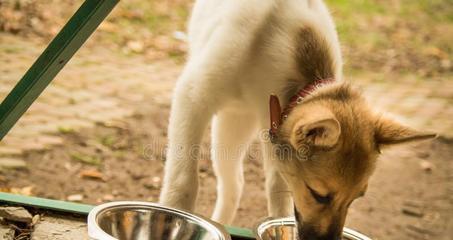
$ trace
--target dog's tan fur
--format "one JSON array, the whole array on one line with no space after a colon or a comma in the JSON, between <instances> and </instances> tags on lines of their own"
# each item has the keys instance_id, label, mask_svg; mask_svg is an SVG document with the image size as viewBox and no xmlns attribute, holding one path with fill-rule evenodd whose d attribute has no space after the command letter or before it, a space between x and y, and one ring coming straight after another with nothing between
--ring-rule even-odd
<instances>
[{"instance_id":1,"label":"dog's tan fur","mask_svg":"<svg viewBox=\"0 0 453 240\"><path fill-rule=\"evenodd\" d=\"M425 133L421 133L384 118L372 112L360 92L345 83L338 83L318 89L304 100L300 106L296 107L283 125L279 136L281 145L288 144L296 150L302 150L303 156L298 156L288 159L280 164L282 174L288 183L294 198L295 206L299 212L303 214L304 232L315 232L320 235L330 234L334 236L339 234L344 223L348 208L351 202L365 193L368 180L374 169L380 149L387 145L431 138L436 135ZM334 198L330 204L320 204L316 202L308 189L307 185L321 195L330 195ZM323 140L337 134L332 131L339 131L338 137L326 144ZM334 125L331 131L326 126L329 121ZM323 124L314 126L314 122Z\"/></svg>"},{"instance_id":2,"label":"dog's tan fur","mask_svg":"<svg viewBox=\"0 0 453 240\"><path fill-rule=\"evenodd\" d=\"M294 152L300 151L303 156L293 153L293 158L280 164L281 172L293 194L296 209L303 214L304 232L312 232L312 234L338 236L344 224L348 208L352 201L366 192L368 179L372 173L382 146L430 138L436 136L428 133L421 133L384 118L372 111L359 91L354 89L347 83L340 82L327 86L321 87L312 93L297 107L293 111L283 125L279 135L281 145L286 143L294 148ZM336 65L327 42L310 25L300 29L295 57L301 76L299 81L290 80L287 86L285 99L288 99L304 85L300 82L310 82L320 79L326 79L334 77ZM307 185L322 195L329 195L333 197L332 203L327 205L317 204L307 187Z\"/></svg>"}]
</instances>

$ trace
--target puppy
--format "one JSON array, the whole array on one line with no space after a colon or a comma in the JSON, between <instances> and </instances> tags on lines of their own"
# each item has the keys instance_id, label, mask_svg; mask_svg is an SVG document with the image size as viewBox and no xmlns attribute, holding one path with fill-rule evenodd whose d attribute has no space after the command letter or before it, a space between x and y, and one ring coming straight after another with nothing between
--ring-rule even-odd
<instances>
[{"instance_id":1,"label":"puppy","mask_svg":"<svg viewBox=\"0 0 453 240\"><path fill-rule=\"evenodd\" d=\"M189 59L178 80L174 93L168 131L169 141L163 189L159 200L162 204L190 211L194 209L198 187L197 160L201 138L208 124L212 123L212 158L217 181L218 195L212 219L224 224L231 223L237 210L244 182L243 171L243 162L248 146L259 135L261 129L270 129L270 138L260 138L263 152L269 215L275 217L295 215L301 233L305 239L340 239L348 208L353 200L365 194L369 177L372 173L381 148L390 145L431 138L436 135L416 131L374 113L367 104L361 94L342 80L342 58L338 38L333 21L322 0L197 0L194 6L189 26Z\"/></svg>"}]
</instances>

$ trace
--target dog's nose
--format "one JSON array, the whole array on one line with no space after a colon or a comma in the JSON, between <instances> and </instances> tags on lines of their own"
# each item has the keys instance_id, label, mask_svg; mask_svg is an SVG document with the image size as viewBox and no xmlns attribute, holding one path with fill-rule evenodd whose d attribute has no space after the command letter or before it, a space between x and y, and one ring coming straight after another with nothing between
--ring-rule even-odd
<instances>
[{"instance_id":1,"label":"dog's nose","mask_svg":"<svg viewBox=\"0 0 453 240\"><path fill-rule=\"evenodd\" d=\"M335 237L324 235L323 237L321 234L321 236L305 234L301 233L298 237L298 240L340 240L343 238L341 237Z\"/></svg>"},{"instance_id":2,"label":"dog's nose","mask_svg":"<svg viewBox=\"0 0 453 240\"><path fill-rule=\"evenodd\" d=\"M294 207L294 210L297 228L298 234L298 240L341 240L342 238L342 232L338 230L339 228L334 227L330 227L328 232L323 234L322 234L317 231L309 224L304 223L303 221L303 217L298 211L296 207Z\"/></svg>"},{"instance_id":3,"label":"dog's nose","mask_svg":"<svg viewBox=\"0 0 453 240\"><path fill-rule=\"evenodd\" d=\"M305 226L306 227L300 227L300 224L298 224L298 240L340 240L342 239L341 232L340 234L332 232L329 232L325 234L321 234L316 231L313 228Z\"/></svg>"}]
</instances>

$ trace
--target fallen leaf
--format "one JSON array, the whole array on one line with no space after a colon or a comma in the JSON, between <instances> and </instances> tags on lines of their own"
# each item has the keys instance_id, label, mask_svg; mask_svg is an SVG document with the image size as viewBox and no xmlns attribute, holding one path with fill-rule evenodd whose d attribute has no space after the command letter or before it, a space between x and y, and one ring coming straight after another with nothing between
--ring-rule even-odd
<instances>
[{"instance_id":1,"label":"fallen leaf","mask_svg":"<svg viewBox=\"0 0 453 240\"><path fill-rule=\"evenodd\" d=\"M423 170L427 172L431 172L433 169L433 164L428 161L424 160L420 162L420 166L422 169Z\"/></svg>"},{"instance_id":2,"label":"fallen leaf","mask_svg":"<svg viewBox=\"0 0 453 240\"><path fill-rule=\"evenodd\" d=\"M144 50L144 43L140 41L128 41L126 45L127 45L128 49L129 49L133 52L138 53L142 53Z\"/></svg>"},{"instance_id":3,"label":"fallen leaf","mask_svg":"<svg viewBox=\"0 0 453 240\"><path fill-rule=\"evenodd\" d=\"M78 202L82 201L84 197L83 194L72 194L74 195L69 195L67 198L68 201Z\"/></svg>"},{"instance_id":4,"label":"fallen leaf","mask_svg":"<svg viewBox=\"0 0 453 240\"><path fill-rule=\"evenodd\" d=\"M116 32L117 30L118 32L118 27L117 25L107 21L103 21L105 22L102 22L100 26L97 28L101 31L112 33Z\"/></svg>"},{"instance_id":5,"label":"fallen leaf","mask_svg":"<svg viewBox=\"0 0 453 240\"><path fill-rule=\"evenodd\" d=\"M33 226L37 224L40 220L40 216L41 215L37 214L33 216L32 220L32 224L31 225Z\"/></svg>"},{"instance_id":6,"label":"fallen leaf","mask_svg":"<svg viewBox=\"0 0 453 240\"><path fill-rule=\"evenodd\" d=\"M101 164L101 159L95 156L84 155L80 153L73 153L69 155L71 156L71 158L78 161L89 164L93 165L97 165L97 166Z\"/></svg>"},{"instance_id":7,"label":"fallen leaf","mask_svg":"<svg viewBox=\"0 0 453 240\"><path fill-rule=\"evenodd\" d=\"M0 192L9 193L11 192L11 188L7 187L0 187Z\"/></svg>"},{"instance_id":8,"label":"fallen leaf","mask_svg":"<svg viewBox=\"0 0 453 240\"><path fill-rule=\"evenodd\" d=\"M161 178L157 176L156 176L152 178L152 181L156 183L160 183L161 182Z\"/></svg>"},{"instance_id":9,"label":"fallen leaf","mask_svg":"<svg viewBox=\"0 0 453 240\"><path fill-rule=\"evenodd\" d=\"M156 176L151 179L151 182L148 182L144 183L144 185L146 188L153 189L160 189L161 185L161 178Z\"/></svg>"},{"instance_id":10,"label":"fallen leaf","mask_svg":"<svg viewBox=\"0 0 453 240\"><path fill-rule=\"evenodd\" d=\"M111 194L107 194L105 195L101 198L105 201L113 201L114 200L114 196Z\"/></svg>"},{"instance_id":11,"label":"fallen leaf","mask_svg":"<svg viewBox=\"0 0 453 240\"><path fill-rule=\"evenodd\" d=\"M29 186L25 187L19 188L14 187L10 188L10 192L14 194L24 195L27 196L31 196L32 194L32 193L34 186Z\"/></svg>"},{"instance_id":12,"label":"fallen leaf","mask_svg":"<svg viewBox=\"0 0 453 240\"><path fill-rule=\"evenodd\" d=\"M152 196L150 196L146 198L146 201L152 202L156 201L156 198Z\"/></svg>"},{"instance_id":13,"label":"fallen leaf","mask_svg":"<svg viewBox=\"0 0 453 240\"><path fill-rule=\"evenodd\" d=\"M105 181L104 175L100 172L96 170L82 170L79 175L83 178L85 178L99 180Z\"/></svg>"}]
</instances>

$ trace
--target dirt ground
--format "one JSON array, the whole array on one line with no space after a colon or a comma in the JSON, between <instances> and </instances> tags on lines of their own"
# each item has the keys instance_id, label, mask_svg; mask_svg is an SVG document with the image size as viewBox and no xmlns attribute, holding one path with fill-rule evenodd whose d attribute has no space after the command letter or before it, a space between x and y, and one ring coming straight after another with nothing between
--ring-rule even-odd
<instances>
[{"instance_id":1,"label":"dirt ground","mask_svg":"<svg viewBox=\"0 0 453 240\"><path fill-rule=\"evenodd\" d=\"M32 121L23 121L19 128L13 129L13 138L20 135L15 144L0 143L0 160L13 157L26 163L26 167L14 169L0 169L0 190L35 196L94 204L117 200L137 200L156 201L160 190L163 171L171 88L184 60L186 43L171 36L176 31L180 31L191 2L186 0L164 1L131 0L122 2L107 21L53 83L50 94L45 93L35 105L54 107L56 115L64 113L82 123L84 128L63 127L51 124L52 129L39 130L41 119L53 124L53 115L48 119L36 113L27 115ZM373 92L378 102L385 102L398 113L408 113L415 126L438 130L441 135L438 139L384 150L366 195L352 204L346 225L376 239L431 239L448 240L453 238L453 133L452 116L453 91L451 87L453 68L451 62L452 57L451 32L453 24L448 20L448 1L418 1L394 0L389 7L379 1L352 1L328 1L334 8L346 61L346 76L364 76L359 85L387 86ZM57 15L45 2L17 0L23 4L25 12L12 3L0 5L0 97L4 97L15 82L39 54L41 50L81 0L62 1ZM233 225L252 228L258 221L266 216L266 203L261 158L258 147L254 145L245 164L246 184L239 211ZM200 191L196 212L209 216L215 200L215 180L209 158L209 140L206 133L200 164ZM50 146L32 145L35 150L26 149L21 139L30 139L29 132L25 127L33 124L37 139L58 142ZM113 108L83 110L93 102L107 104ZM164 59L174 61L170 67L147 67ZM127 110L133 114L124 114L117 118L101 118L119 110ZM96 111L100 118L86 117ZM126 94L127 90L144 98ZM402 79L410 79L396 86ZM432 10L437 13L436 17L431 16Z\"/></svg>"}]
</instances>

